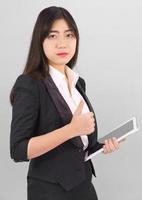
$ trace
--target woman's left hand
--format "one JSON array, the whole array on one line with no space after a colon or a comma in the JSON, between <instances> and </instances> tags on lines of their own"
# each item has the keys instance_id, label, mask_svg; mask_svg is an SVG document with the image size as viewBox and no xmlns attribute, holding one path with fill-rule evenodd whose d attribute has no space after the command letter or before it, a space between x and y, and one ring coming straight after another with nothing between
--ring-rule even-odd
<instances>
[{"instance_id":1,"label":"woman's left hand","mask_svg":"<svg viewBox=\"0 0 142 200\"><path fill-rule=\"evenodd\" d=\"M103 153L106 154L113 152L114 152L114 151L119 149L119 143L120 143L125 140L126 139L124 139L119 142L118 142L116 138L111 138L107 140L105 140L105 144L103 146Z\"/></svg>"}]
</instances>

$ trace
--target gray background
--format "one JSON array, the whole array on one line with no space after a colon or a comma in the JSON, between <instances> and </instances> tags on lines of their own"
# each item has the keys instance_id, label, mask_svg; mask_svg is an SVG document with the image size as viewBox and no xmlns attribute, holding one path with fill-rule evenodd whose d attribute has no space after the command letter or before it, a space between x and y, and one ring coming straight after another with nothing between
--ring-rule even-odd
<instances>
[{"instance_id":1,"label":"gray background","mask_svg":"<svg viewBox=\"0 0 142 200\"><path fill-rule=\"evenodd\" d=\"M78 62L75 68L86 81L87 94L93 105L97 118L99 130L99 136L104 135L117 126L135 115L138 120L140 131L129 137L126 141L121 144L121 148L117 151L108 155L101 154L92 159L97 172L97 178L93 178L93 182L98 194L99 200L127 200L142 199L142 175L141 171L142 167L141 150L142 143L141 128L141 123L142 115L141 111L142 93L142 80L141 76L142 72L142 12L142 0L121 0L117 1L111 0L84 1L80 0L76 1L61 1L17 0L11 1L6 0L1 2L0 11L0 22L1 26L0 35L0 67L1 71L0 76L0 132L1 136L0 143L0 155L1 159L0 166L0 200L26 200L26 176L28 168L28 163L15 163L10 159L9 148L9 139L11 116L11 107L9 103L9 95L11 88L17 77L23 70L29 46L31 35L36 18L40 10L51 5L63 6L69 10L73 16L78 26L80 34L80 50Z\"/></svg>"}]
</instances>

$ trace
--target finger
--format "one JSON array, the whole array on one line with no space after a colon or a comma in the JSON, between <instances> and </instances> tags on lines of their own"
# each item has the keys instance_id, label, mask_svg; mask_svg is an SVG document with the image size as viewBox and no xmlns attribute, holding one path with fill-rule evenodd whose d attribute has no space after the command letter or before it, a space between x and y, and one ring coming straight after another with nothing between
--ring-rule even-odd
<instances>
[{"instance_id":1,"label":"finger","mask_svg":"<svg viewBox=\"0 0 142 200\"><path fill-rule=\"evenodd\" d=\"M110 146L109 145L108 140L105 140L105 144L106 152L109 153L111 152Z\"/></svg>"},{"instance_id":2,"label":"finger","mask_svg":"<svg viewBox=\"0 0 142 200\"><path fill-rule=\"evenodd\" d=\"M94 112L92 118L94 121L95 122Z\"/></svg>"},{"instance_id":3,"label":"finger","mask_svg":"<svg viewBox=\"0 0 142 200\"><path fill-rule=\"evenodd\" d=\"M96 119L94 117L94 113L92 112L90 112L89 114L93 120L94 119Z\"/></svg>"},{"instance_id":4,"label":"finger","mask_svg":"<svg viewBox=\"0 0 142 200\"><path fill-rule=\"evenodd\" d=\"M119 149L119 144L118 140L114 137L113 138L113 143L115 147L115 149Z\"/></svg>"},{"instance_id":5,"label":"finger","mask_svg":"<svg viewBox=\"0 0 142 200\"><path fill-rule=\"evenodd\" d=\"M84 105L84 101L85 100L81 99L79 105L78 104L76 111L75 109L74 115L80 115L82 111Z\"/></svg>"},{"instance_id":6,"label":"finger","mask_svg":"<svg viewBox=\"0 0 142 200\"><path fill-rule=\"evenodd\" d=\"M108 141L109 147L112 153L113 150L114 152L115 150L114 140L109 139Z\"/></svg>"},{"instance_id":7,"label":"finger","mask_svg":"<svg viewBox=\"0 0 142 200\"><path fill-rule=\"evenodd\" d=\"M91 118L94 123L95 123L95 120L93 116L92 118Z\"/></svg>"},{"instance_id":8,"label":"finger","mask_svg":"<svg viewBox=\"0 0 142 200\"><path fill-rule=\"evenodd\" d=\"M106 147L107 146L103 145L103 153L106 154L107 152Z\"/></svg>"}]
</instances>

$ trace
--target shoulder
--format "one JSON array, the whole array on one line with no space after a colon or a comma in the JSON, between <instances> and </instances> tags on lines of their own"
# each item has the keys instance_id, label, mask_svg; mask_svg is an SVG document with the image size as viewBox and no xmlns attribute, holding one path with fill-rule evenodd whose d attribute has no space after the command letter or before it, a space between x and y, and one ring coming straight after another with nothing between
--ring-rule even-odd
<instances>
[{"instance_id":1,"label":"shoulder","mask_svg":"<svg viewBox=\"0 0 142 200\"><path fill-rule=\"evenodd\" d=\"M20 74L17 78L14 85L16 88L16 86L20 86L27 87L32 86L37 84L37 80L36 80L29 75L25 74Z\"/></svg>"},{"instance_id":2,"label":"shoulder","mask_svg":"<svg viewBox=\"0 0 142 200\"><path fill-rule=\"evenodd\" d=\"M20 74L17 78L14 84L13 89L16 90L21 89L29 91L35 94L36 92L37 94L38 86L38 80L35 79L29 75L25 74Z\"/></svg>"}]
</instances>

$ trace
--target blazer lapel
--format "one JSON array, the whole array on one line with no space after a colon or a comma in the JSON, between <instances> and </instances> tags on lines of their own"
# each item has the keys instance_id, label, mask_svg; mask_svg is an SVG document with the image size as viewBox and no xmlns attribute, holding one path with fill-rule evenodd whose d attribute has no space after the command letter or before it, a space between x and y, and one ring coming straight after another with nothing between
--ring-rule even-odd
<instances>
[{"instance_id":1,"label":"blazer lapel","mask_svg":"<svg viewBox=\"0 0 142 200\"><path fill-rule=\"evenodd\" d=\"M88 136L89 144L87 149L86 150L89 148L93 147L97 142L97 138L98 130L97 123L95 115L95 113L92 106L86 94L85 95L85 91L80 82L78 81L76 85L76 87L83 97L87 104L90 111L91 112L93 112L94 113L95 123L95 131L89 135Z\"/></svg>"},{"instance_id":2,"label":"blazer lapel","mask_svg":"<svg viewBox=\"0 0 142 200\"><path fill-rule=\"evenodd\" d=\"M68 105L61 94L54 82L50 74L42 81L44 81L46 88L52 99L61 117L63 124L65 125L69 123L70 123L71 120L73 116L71 111ZM71 140L74 145L78 147L82 147L84 146L82 141L80 137L81 136L78 136L71 139Z\"/></svg>"}]
</instances>

